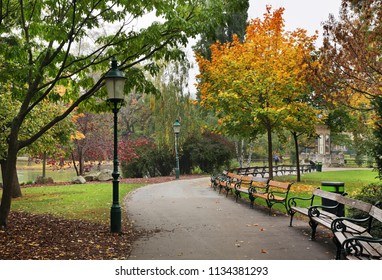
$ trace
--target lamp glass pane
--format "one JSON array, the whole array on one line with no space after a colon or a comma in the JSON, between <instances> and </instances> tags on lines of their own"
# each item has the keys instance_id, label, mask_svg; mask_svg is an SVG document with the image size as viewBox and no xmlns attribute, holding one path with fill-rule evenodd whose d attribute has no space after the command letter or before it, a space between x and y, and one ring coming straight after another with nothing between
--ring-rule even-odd
<instances>
[{"instance_id":1,"label":"lamp glass pane","mask_svg":"<svg viewBox=\"0 0 382 280\"><path fill-rule=\"evenodd\" d=\"M115 82L114 79L108 78L110 79L106 79L105 82L108 95L108 99L114 99L115 86Z\"/></svg>"},{"instance_id":2,"label":"lamp glass pane","mask_svg":"<svg viewBox=\"0 0 382 280\"><path fill-rule=\"evenodd\" d=\"M124 90L125 78L107 78L106 81L105 81L108 94L108 99L123 99L124 97Z\"/></svg>"},{"instance_id":3,"label":"lamp glass pane","mask_svg":"<svg viewBox=\"0 0 382 280\"><path fill-rule=\"evenodd\" d=\"M124 99L124 90L125 78L116 78L115 81L115 99Z\"/></svg>"},{"instance_id":4,"label":"lamp glass pane","mask_svg":"<svg viewBox=\"0 0 382 280\"><path fill-rule=\"evenodd\" d=\"M176 121L173 126L174 132L175 133L177 134L181 132L180 131L181 127L179 122L177 121Z\"/></svg>"}]
</instances>

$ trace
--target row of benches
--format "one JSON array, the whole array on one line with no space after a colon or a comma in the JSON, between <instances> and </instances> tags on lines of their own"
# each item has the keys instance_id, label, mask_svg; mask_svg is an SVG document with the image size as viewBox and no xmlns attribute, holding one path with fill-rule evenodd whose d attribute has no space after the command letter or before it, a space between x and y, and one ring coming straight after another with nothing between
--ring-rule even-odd
<instances>
[{"instance_id":1,"label":"row of benches","mask_svg":"<svg viewBox=\"0 0 382 280\"><path fill-rule=\"evenodd\" d=\"M265 178L267 174L268 176L269 174L269 167L267 166L255 166L251 167L244 167L232 169L231 172L234 173L241 175L246 175L246 176L250 175L256 177L259 175L263 178ZM276 176L294 174L298 173L297 172L297 166L293 165L274 165L273 168L273 174ZM308 164L309 165L304 164L299 166L301 174L302 173L306 173L316 171L316 165Z\"/></svg>"},{"instance_id":2,"label":"row of benches","mask_svg":"<svg viewBox=\"0 0 382 280\"><path fill-rule=\"evenodd\" d=\"M346 258L347 259L382 259L382 239L372 235L371 230L373 226L373 221L377 221L382 222L382 210L375 205L347 197L346 194L341 194L324 191L320 189L315 189L310 198L294 197L288 198L292 184L287 182L280 182L278 181L226 172L217 176L211 176L211 185L215 190L219 188L219 193L225 191L227 197L230 192L236 196L236 201L240 198L242 193L247 194L250 200L250 207L253 208L255 199L259 198L264 199L271 213L272 206L276 204L282 204L290 216L290 226L292 226L294 215L297 213L302 215L308 217L311 230L311 239L314 240L317 226L320 225L332 230L333 234L333 240L337 247L336 254L336 259ZM365 218L361 219L352 219L340 216L339 211L335 211L343 205L365 212ZM318 205L316 198L326 199L336 202L332 206ZM309 206L306 207L298 205L303 201L310 201Z\"/></svg>"},{"instance_id":3,"label":"row of benches","mask_svg":"<svg viewBox=\"0 0 382 280\"><path fill-rule=\"evenodd\" d=\"M243 193L248 195L250 202L250 207L253 208L254 202L257 198L264 199L270 211L271 211L273 205L278 204L282 204L288 212L287 203L288 196L292 183L282 182L251 176L240 175L232 172L228 172L220 175L211 177L211 185L214 189L219 188L219 194L223 189L226 193L226 197L230 192L236 196L236 201L240 198Z\"/></svg>"}]
</instances>

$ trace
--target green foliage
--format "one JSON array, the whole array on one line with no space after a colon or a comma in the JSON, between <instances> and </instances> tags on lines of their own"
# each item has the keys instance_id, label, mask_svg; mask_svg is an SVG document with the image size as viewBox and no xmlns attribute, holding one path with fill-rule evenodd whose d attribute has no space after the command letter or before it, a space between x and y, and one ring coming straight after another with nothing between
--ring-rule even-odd
<instances>
[{"instance_id":1,"label":"green foliage","mask_svg":"<svg viewBox=\"0 0 382 280\"><path fill-rule=\"evenodd\" d=\"M222 43L231 42L234 34L237 34L240 39L243 40L245 36L248 15L249 1L247 0L238 0L234 1L228 1L225 11L225 16L219 26L213 30L209 30L201 35L201 37L194 48L195 52L202 54L202 56L208 59L211 59L211 53L210 46L218 41Z\"/></svg>"},{"instance_id":2,"label":"green foliage","mask_svg":"<svg viewBox=\"0 0 382 280\"><path fill-rule=\"evenodd\" d=\"M329 111L325 124L328 125L332 133L338 133L346 131L351 127L354 125L354 119L351 114L349 108L348 108L344 106L339 106Z\"/></svg>"},{"instance_id":3,"label":"green foliage","mask_svg":"<svg viewBox=\"0 0 382 280\"><path fill-rule=\"evenodd\" d=\"M180 161L181 162L180 166L181 172L190 173L193 167L199 167L204 173L213 173L216 171L221 171L221 168L228 167L234 156L234 145L228 141L223 136L209 132L205 132L200 137L194 136L189 137L185 142L182 148L182 155Z\"/></svg>"},{"instance_id":4,"label":"green foliage","mask_svg":"<svg viewBox=\"0 0 382 280\"><path fill-rule=\"evenodd\" d=\"M355 195L354 198L363 201L370 203L375 205L378 202L382 202L382 184L380 183L372 183L362 188L359 194ZM373 225L371 233L372 235L376 235L382 237L382 223L378 221L373 221ZM349 215L352 217L357 218L361 218L365 216L361 211L354 209L349 209ZM380 203L379 207L381 207L382 206Z\"/></svg>"},{"instance_id":5,"label":"green foliage","mask_svg":"<svg viewBox=\"0 0 382 280\"><path fill-rule=\"evenodd\" d=\"M226 0L208 1L150 1L92 1L88 0L78 1L49 1L36 0L20 2L12 1L2 6L0 36L0 84L8 84L12 90L12 99L23 103L23 109L17 108L14 112L19 114L19 118L9 120L15 124L15 135L19 127L23 126L25 118L33 111L39 111L39 104L46 103L50 105L65 104L65 108L53 114L39 125L35 125L33 133L29 133L25 139L16 135L16 140L20 140L20 149L34 142L55 125L66 117L75 107L83 105L92 110L99 111L105 110L104 101L106 92L102 85L102 73L108 71L110 58L116 56L121 70L126 72L128 78L125 89L127 93L134 89L140 92L159 94L158 90L147 77L158 74L161 65L157 61L172 61L183 60L185 56L180 47L185 46L189 37L195 36L202 31L212 30L220 20ZM154 11L159 20L141 28L135 26L137 21L145 21L145 14ZM56 90L60 85L66 89L65 94L60 94ZM97 94L99 98L89 98Z\"/></svg>"}]
</instances>

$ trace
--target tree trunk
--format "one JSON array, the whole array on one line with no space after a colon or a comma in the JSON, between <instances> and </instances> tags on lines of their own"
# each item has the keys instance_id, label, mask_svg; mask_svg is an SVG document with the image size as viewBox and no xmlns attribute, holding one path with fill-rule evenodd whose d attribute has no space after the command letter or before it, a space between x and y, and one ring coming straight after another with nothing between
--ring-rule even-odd
<instances>
[{"instance_id":1,"label":"tree trunk","mask_svg":"<svg viewBox=\"0 0 382 280\"><path fill-rule=\"evenodd\" d=\"M79 153L79 172L80 174L78 175L83 176L84 174L84 157L82 149L81 149Z\"/></svg>"},{"instance_id":2,"label":"tree trunk","mask_svg":"<svg viewBox=\"0 0 382 280\"><path fill-rule=\"evenodd\" d=\"M17 138L17 134L11 132L10 137L8 148L8 153L6 162L5 167L5 171L3 177L3 191L1 200L0 211L0 228L6 228L7 226L8 217L10 212L12 197L12 186L14 186L15 178L17 178L16 168L18 148L18 143L16 139Z\"/></svg>"},{"instance_id":3,"label":"tree trunk","mask_svg":"<svg viewBox=\"0 0 382 280\"><path fill-rule=\"evenodd\" d=\"M11 187L12 193L12 198L17 198L22 196L22 194L18 178L17 172L17 168L18 167L14 166L14 171L12 172L14 177L13 184Z\"/></svg>"},{"instance_id":4,"label":"tree trunk","mask_svg":"<svg viewBox=\"0 0 382 280\"><path fill-rule=\"evenodd\" d=\"M78 168L76 164L75 157L74 158L74 153L73 152L71 153L73 165L75 169L77 177L78 176L80 176Z\"/></svg>"},{"instance_id":5,"label":"tree trunk","mask_svg":"<svg viewBox=\"0 0 382 280\"><path fill-rule=\"evenodd\" d=\"M268 159L269 175L269 179L273 179L273 153L272 136L272 129L270 125L267 125L267 129L268 143Z\"/></svg>"},{"instance_id":6,"label":"tree trunk","mask_svg":"<svg viewBox=\"0 0 382 280\"><path fill-rule=\"evenodd\" d=\"M243 138L241 141L240 157L240 166L241 168L244 167L244 158L245 142Z\"/></svg>"},{"instance_id":7,"label":"tree trunk","mask_svg":"<svg viewBox=\"0 0 382 280\"><path fill-rule=\"evenodd\" d=\"M247 162L247 167L250 167L251 165L253 151L254 145L254 141L251 141L249 144L249 148Z\"/></svg>"},{"instance_id":8,"label":"tree trunk","mask_svg":"<svg viewBox=\"0 0 382 280\"><path fill-rule=\"evenodd\" d=\"M6 165L6 160L0 160L0 166L2 177L2 182L4 182L4 177ZM1 183L0 185L1 189L3 185Z\"/></svg>"},{"instance_id":9,"label":"tree trunk","mask_svg":"<svg viewBox=\"0 0 382 280\"><path fill-rule=\"evenodd\" d=\"M297 177L297 182L301 182L301 174L300 167L299 152L298 137L296 132L292 132L293 137L295 146L296 158Z\"/></svg>"},{"instance_id":10,"label":"tree trunk","mask_svg":"<svg viewBox=\"0 0 382 280\"><path fill-rule=\"evenodd\" d=\"M20 186L19 179L17 175L17 170L15 165L15 169L13 173L12 171L13 174L9 174L9 176L14 176L13 181L13 186L11 186L12 194L12 198L15 198L22 197L21 189ZM8 187L7 186L4 182L7 180L5 178L7 173L6 169L7 165L7 161L6 160L2 160L0 161L1 169L1 173L3 181L3 189Z\"/></svg>"},{"instance_id":11,"label":"tree trunk","mask_svg":"<svg viewBox=\"0 0 382 280\"><path fill-rule=\"evenodd\" d=\"M46 161L47 155L45 151L43 154L43 164L42 177L45 178L46 176Z\"/></svg>"}]
</instances>

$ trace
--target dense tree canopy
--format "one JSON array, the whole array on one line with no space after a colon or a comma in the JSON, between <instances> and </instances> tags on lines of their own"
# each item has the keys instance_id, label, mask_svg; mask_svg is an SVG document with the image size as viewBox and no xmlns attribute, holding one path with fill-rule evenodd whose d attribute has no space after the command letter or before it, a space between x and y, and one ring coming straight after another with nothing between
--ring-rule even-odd
<instances>
[{"instance_id":1,"label":"dense tree canopy","mask_svg":"<svg viewBox=\"0 0 382 280\"><path fill-rule=\"evenodd\" d=\"M259 19L252 20L247 29L246 36L243 44L236 35L231 43L222 44L218 43L212 46L212 57L211 61L199 55L197 59L201 73L199 77L200 81L198 87L200 91L201 104L209 109L213 109L219 118L222 129L227 133L249 137L255 137L260 132L268 132L268 156L270 169L272 165L272 142L271 133L278 128L285 125L284 120L298 110L304 110L303 100L305 95L309 92L307 78L311 73L311 66L315 67L316 63L311 61L311 53L314 49L315 36L309 37L304 29L298 29L292 32L284 32L283 7L274 11L268 6L263 20Z\"/></svg>"}]
</instances>

